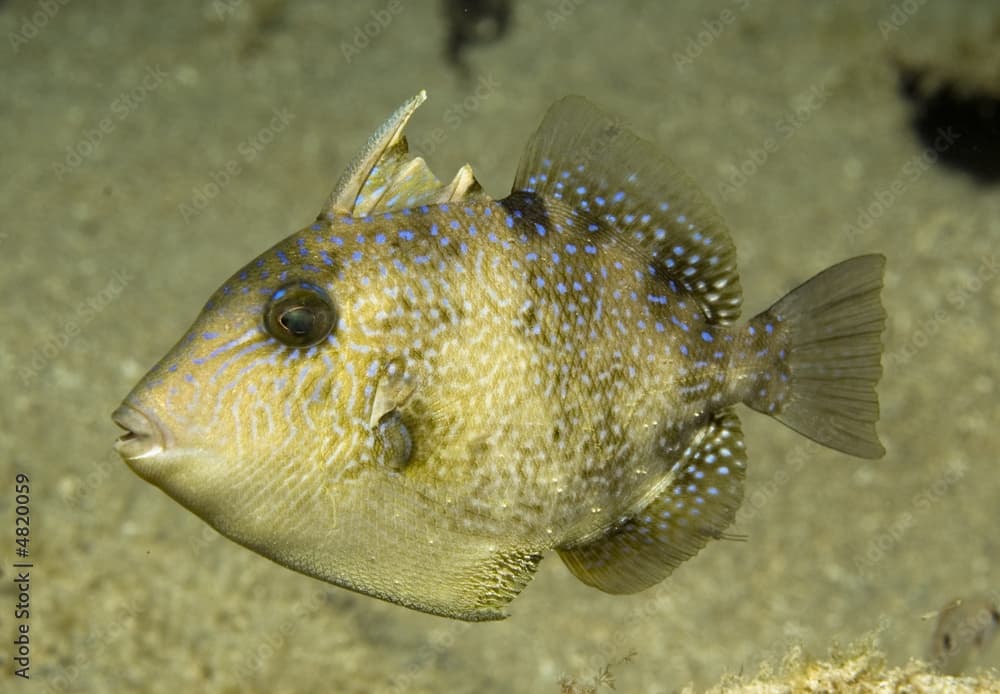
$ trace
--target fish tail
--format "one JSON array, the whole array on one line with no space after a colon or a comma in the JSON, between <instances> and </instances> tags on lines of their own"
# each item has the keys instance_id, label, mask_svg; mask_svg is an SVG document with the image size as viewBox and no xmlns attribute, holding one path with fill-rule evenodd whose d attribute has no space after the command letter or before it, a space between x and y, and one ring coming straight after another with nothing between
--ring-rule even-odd
<instances>
[{"instance_id":1,"label":"fish tail","mask_svg":"<svg viewBox=\"0 0 1000 694\"><path fill-rule=\"evenodd\" d=\"M774 332L779 345L777 366L782 386L755 388L745 403L753 408L770 415L796 431L821 444L858 457L877 458L885 453L874 426L880 414L876 386L881 375L882 333L886 317L880 298L885 260L883 255L873 254L855 257L828 268L789 293L770 308L751 321L748 330L765 340Z\"/></svg>"}]
</instances>

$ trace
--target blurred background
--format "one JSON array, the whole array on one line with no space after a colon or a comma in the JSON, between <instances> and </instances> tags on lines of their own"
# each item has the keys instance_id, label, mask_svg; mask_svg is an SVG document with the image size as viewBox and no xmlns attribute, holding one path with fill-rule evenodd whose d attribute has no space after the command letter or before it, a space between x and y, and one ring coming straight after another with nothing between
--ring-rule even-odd
<instances>
[{"instance_id":1,"label":"blurred background","mask_svg":"<svg viewBox=\"0 0 1000 694\"><path fill-rule=\"evenodd\" d=\"M936 612L957 597L1000 598L998 337L1000 333L1000 8L991 1L790 3L777 0L471 2L244 0L133 3L116 0L9 0L0 4L0 134L5 172L0 187L1 326L0 513L7 535L0 544L0 624L4 644L13 639L15 474L28 474L31 488L31 677L38 692L249 692L558 692L563 685L607 689L606 671L621 692L666 692L710 686L728 673L753 673L797 645L815 657L874 632L891 665L928 655ZM714 542L660 586L629 598L605 595L578 583L553 555L501 623L469 625L420 614L299 576L231 543L127 469L110 448L118 433L108 416L136 381L180 336L221 281L265 248L311 221L351 156L398 104L424 87L430 96L407 128L411 146L443 180L468 161L487 190L499 198L508 192L522 147L552 100L567 93L583 94L624 121L690 173L726 217L739 252L747 316L832 262L869 251L887 254L885 374L880 388L885 459L861 462L822 448L748 410L741 410L750 458L746 499L733 529L747 540ZM963 667L996 664L1000 647L985 644ZM8 647L0 649L4 683L16 666Z\"/></svg>"}]
</instances>

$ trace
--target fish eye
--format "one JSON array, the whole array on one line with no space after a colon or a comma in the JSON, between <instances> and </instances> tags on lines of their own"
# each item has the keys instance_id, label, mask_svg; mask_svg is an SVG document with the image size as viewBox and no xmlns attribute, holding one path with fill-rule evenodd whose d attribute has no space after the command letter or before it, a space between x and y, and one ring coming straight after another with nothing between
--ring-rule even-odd
<instances>
[{"instance_id":1,"label":"fish eye","mask_svg":"<svg viewBox=\"0 0 1000 694\"><path fill-rule=\"evenodd\" d=\"M294 347L306 347L314 345L326 338L335 329L337 322L337 312L330 297L321 287L305 282L295 282L281 287L273 294L264 314L264 326L268 333L286 345Z\"/></svg>"}]
</instances>

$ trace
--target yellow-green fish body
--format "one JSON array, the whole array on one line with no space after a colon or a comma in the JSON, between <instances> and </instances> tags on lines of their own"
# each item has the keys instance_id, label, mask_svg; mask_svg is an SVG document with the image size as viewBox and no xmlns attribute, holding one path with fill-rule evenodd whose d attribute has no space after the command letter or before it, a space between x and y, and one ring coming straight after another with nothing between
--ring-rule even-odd
<instances>
[{"instance_id":1,"label":"yellow-green fish body","mask_svg":"<svg viewBox=\"0 0 1000 694\"><path fill-rule=\"evenodd\" d=\"M216 292L185 337L135 388L113 417L127 430L117 449L133 469L232 539L288 567L330 582L419 610L467 620L495 619L529 580L544 551L555 549L578 578L607 592L628 593L653 585L730 525L742 498L746 458L734 404L747 403L826 445L863 457L882 455L874 428L884 314L880 304L882 256L860 256L825 271L746 324L737 325L741 298L733 243L712 206L677 169L580 97L565 98L552 107L525 152L510 196L497 201L484 194L467 166L445 185L408 152L401 130L424 97L423 93L404 104L372 138L345 172L315 224L285 239L233 276Z\"/></svg>"}]
</instances>

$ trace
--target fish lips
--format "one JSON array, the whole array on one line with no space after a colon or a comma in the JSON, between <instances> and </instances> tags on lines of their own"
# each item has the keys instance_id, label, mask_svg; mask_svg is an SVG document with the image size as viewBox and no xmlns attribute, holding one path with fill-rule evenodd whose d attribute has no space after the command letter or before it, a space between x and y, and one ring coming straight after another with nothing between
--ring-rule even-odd
<instances>
[{"instance_id":1,"label":"fish lips","mask_svg":"<svg viewBox=\"0 0 1000 694\"><path fill-rule=\"evenodd\" d=\"M139 467L143 462L160 455L169 444L167 430L155 416L128 403L123 403L110 415L114 423L126 431L116 440L114 447L116 451L131 468L141 474Z\"/></svg>"}]
</instances>

